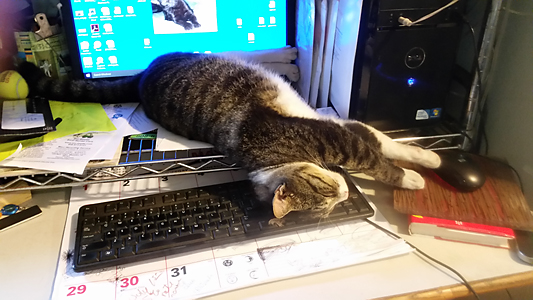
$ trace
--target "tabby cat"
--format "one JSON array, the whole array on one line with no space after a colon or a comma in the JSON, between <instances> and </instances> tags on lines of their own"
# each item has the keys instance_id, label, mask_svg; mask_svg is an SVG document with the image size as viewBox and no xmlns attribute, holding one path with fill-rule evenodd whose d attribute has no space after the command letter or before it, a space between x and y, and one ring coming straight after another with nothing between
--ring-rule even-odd
<instances>
[{"instance_id":1,"label":"tabby cat","mask_svg":"<svg viewBox=\"0 0 533 300\"><path fill-rule=\"evenodd\" d=\"M173 53L156 58L145 71L135 76L113 81L58 81L45 77L34 65L27 63L21 65L19 71L29 84L31 93L52 99L66 101L111 103L139 101L148 117L159 123L167 130L190 139L208 142L248 171L259 199L272 202L275 217L281 218L291 211L313 210L316 215L327 216L335 205L348 197L348 185L340 174L329 170L327 166L338 165L361 171L385 183L408 189L420 189L424 187L424 179L416 172L393 165L394 158L416 163L429 168L437 168L440 164L440 157L433 152L395 142L382 133L371 127L356 121L321 116L304 102L294 89L279 76L257 65L240 60L205 54Z\"/></svg>"}]
</instances>

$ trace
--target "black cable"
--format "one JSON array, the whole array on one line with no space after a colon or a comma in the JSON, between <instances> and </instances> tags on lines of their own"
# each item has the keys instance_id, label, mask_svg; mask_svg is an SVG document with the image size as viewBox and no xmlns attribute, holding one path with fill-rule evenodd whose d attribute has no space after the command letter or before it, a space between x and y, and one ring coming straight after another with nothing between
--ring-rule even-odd
<instances>
[{"instance_id":1,"label":"black cable","mask_svg":"<svg viewBox=\"0 0 533 300\"><path fill-rule=\"evenodd\" d=\"M489 148L489 144L488 139L485 128L485 117L487 106L486 108L486 103L482 106L482 101L483 93L481 77L481 72L478 58L479 54L479 50L477 46L476 38L474 29L464 15L462 15L463 22L467 25L470 30L469 31L471 35L473 44L475 56L474 61L475 71L477 74L477 82L479 89L477 105L477 109L479 116L479 130L480 134L485 143L485 154L488 154Z\"/></svg>"},{"instance_id":2,"label":"black cable","mask_svg":"<svg viewBox=\"0 0 533 300\"><path fill-rule=\"evenodd\" d=\"M373 226L389 235L390 235L398 239L401 239L407 244L425 257L438 264L446 268L452 272L460 278L463 282L463 283L470 292L474 295L476 299L480 300L479 296L474 290L467 280L457 271L451 267L443 263L427 254L409 242L403 239L398 235L391 231L383 227L368 219L365 219L369 224L373 225Z\"/></svg>"}]
</instances>

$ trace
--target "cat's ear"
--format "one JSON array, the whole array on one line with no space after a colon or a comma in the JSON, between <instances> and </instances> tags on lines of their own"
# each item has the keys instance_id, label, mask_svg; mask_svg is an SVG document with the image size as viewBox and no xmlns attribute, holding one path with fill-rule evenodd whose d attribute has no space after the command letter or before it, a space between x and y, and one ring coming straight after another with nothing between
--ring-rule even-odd
<instances>
[{"instance_id":1,"label":"cat's ear","mask_svg":"<svg viewBox=\"0 0 533 300\"><path fill-rule=\"evenodd\" d=\"M277 218L282 218L292 210L289 203L288 204L287 193L285 183L283 183L277 187L275 192L273 201L272 201L274 216Z\"/></svg>"}]
</instances>

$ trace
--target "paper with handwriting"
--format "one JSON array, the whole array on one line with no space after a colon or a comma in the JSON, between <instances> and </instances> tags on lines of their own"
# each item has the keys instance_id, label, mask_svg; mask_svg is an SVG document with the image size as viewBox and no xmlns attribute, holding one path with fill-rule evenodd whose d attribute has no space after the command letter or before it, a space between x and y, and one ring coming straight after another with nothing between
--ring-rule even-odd
<instances>
[{"instance_id":1,"label":"paper with handwriting","mask_svg":"<svg viewBox=\"0 0 533 300\"><path fill-rule=\"evenodd\" d=\"M82 273L77 273L72 270L72 263L68 257L74 247L75 229L79 207L86 204L121 199L139 195L183 189L207 185L211 182L221 183L246 179L246 173L242 171L212 172L202 175L182 175L171 177L153 178L124 182L102 183L73 188L68 213L54 285L52 299L97 299L101 300L174 299L193 299L241 288L346 266L409 253L412 249L402 240L396 240L364 221L341 224L323 223L315 229L299 231L289 234L259 239L228 245L224 247L215 247L187 254L179 254L146 261L142 263L131 264Z\"/></svg>"}]
</instances>

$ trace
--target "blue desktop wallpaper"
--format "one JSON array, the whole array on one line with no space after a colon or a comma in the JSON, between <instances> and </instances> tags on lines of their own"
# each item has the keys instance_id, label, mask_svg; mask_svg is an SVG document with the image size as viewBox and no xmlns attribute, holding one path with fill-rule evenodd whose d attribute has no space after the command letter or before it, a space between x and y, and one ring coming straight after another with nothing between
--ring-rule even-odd
<instances>
[{"instance_id":1,"label":"blue desktop wallpaper","mask_svg":"<svg viewBox=\"0 0 533 300\"><path fill-rule=\"evenodd\" d=\"M72 13L82 70L86 78L101 78L133 75L145 69L153 59L162 54L175 51L209 53L240 50L249 51L285 47L287 38L286 1L274 0L186 0L187 5L194 11L199 26L188 28L166 19L164 12L158 12L158 6L153 6L152 2L163 4L177 2L181 0L71 0Z\"/></svg>"}]
</instances>

